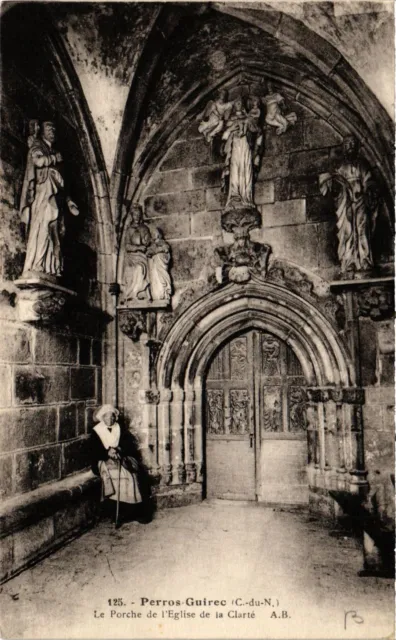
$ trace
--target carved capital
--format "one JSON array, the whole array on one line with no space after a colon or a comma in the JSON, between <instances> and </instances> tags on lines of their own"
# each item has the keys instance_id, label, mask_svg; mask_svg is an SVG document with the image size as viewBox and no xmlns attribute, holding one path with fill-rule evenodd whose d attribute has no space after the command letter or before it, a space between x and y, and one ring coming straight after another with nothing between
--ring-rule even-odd
<instances>
[{"instance_id":1,"label":"carved capital","mask_svg":"<svg viewBox=\"0 0 396 640\"><path fill-rule=\"evenodd\" d=\"M145 390L140 392L140 401L144 404L158 404L160 400L160 395L159 391L150 389L149 390Z\"/></svg>"},{"instance_id":2,"label":"carved capital","mask_svg":"<svg viewBox=\"0 0 396 640\"><path fill-rule=\"evenodd\" d=\"M315 403L332 401L338 404L343 403L364 405L364 389L352 387L343 388L326 387L328 388L310 388L306 389L308 402Z\"/></svg>"},{"instance_id":3,"label":"carved capital","mask_svg":"<svg viewBox=\"0 0 396 640\"><path fill-rule=\"evenodd\" d=\"M145 313L141 312L124 309L118 311L119 315L118 320L120 330L126 335L133 341L138 341L142 333L146 331L146 318Z\"/></svg>"},{"instance_id":4,"label":"carved capital","mask_svg":"<svg viewBox=\"0 0 396 640\"><path fill-rule=\"evenodd\" d=\"M314 403L318 403L323 401L322 396L322 390L319 388L307 388L306 390L307 398L308 402Z\"/></svg>"},{"instance_id":5,"label":"carved capital","mask_svg":"<svg viewBox=\"0 0 396 640\"><path fill-rule=\"evenodd\" d=\"M330 397L332 401L338 404L342 403L343 399L343 389L341 388L332 388L330 391Z\"/></svg>"},{"instance_id":6,"label":"carved capital","mask_svg":"<svg viewBox=\"0 0 396 640\"><path fill-rule=\"evenodd\" d=\"M356 388L350 387L352 388L343 388L343 402L350 404L355 404L360 405L364 404L365 398L364 389L360 388Z\"/></svg>"}]
</instances>

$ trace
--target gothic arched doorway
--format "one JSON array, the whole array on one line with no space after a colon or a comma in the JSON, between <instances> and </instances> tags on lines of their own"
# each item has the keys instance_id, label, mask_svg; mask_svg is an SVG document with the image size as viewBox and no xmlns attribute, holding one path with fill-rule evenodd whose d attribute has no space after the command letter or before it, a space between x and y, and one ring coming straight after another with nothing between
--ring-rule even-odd
<instances>
[{"instance_id":1,"label":"gothic arched doorway","mask_svg":"<svg viewBox=\"0 0 396 640\"><path fill-rule=\"evenodd\" d=\"M305 393L306 380L300 363L290 346L269 332L252 329L233 337L218 348L209 364L203 387L205 454L204 495L209 498L257 500L268 503L301 504L308 502L308 485L306 469L308 459L306 431L307 427Z\"/></svg>"}]
</instances>

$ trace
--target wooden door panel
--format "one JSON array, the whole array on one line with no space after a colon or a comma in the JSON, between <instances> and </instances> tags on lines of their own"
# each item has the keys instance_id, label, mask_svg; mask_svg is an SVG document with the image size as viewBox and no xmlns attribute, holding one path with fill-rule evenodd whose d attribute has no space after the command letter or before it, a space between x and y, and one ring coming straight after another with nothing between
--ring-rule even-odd
<instances>
[{"instance_id":1,"label":"wooden door panel","mask_svg":"<svg viewBox=\"0 0 396 640\"><path fill-rule=\"evenodd\" d=\"M271 503L299 504L307 501L307 481L305 471L307 462L305 390L305 381L299 360L289 346L271 334L252 330L235 338L220 349L213 359L207 375L204 402L206 422L206 495L211 498L259 500Z\"/></svg>"},{"instance_id":2,"label":"wooden door panel","mask_svg":"<svg viewBox=\"0 0 396 640\"><path fill-rule=\"evenodd\" d=\"M255 463L254 449L250 447L249 441L245 439L233 439L212 439L207 441L207 497L233 500L255 500L256 496L255 475L253 471Z\"/></svg>"},{"instance_id":3,"label":"wooden door panel","mask_svg":"<svg viewBox=\"0 0 396 640\"><path fill-rule=\"evenodd\" d=\"M207 376L205 402L206 424L206 496L213 498L254 500L256 496L254 433L254 391L252 347L252 338L249 333L237 337L219 351L212 362Z\"/></svg>"}]
</instances>

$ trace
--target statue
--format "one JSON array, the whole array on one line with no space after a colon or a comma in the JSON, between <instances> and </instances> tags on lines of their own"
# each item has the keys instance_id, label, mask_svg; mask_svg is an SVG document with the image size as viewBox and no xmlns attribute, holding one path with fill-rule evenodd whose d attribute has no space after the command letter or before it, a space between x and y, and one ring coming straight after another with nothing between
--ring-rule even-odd
<instances>
[{"instance_id":1,"label":"statue","mask_svg":"<svg viewBox=\"0 0 396 640\"><path fill-rule=\"evenodd\" d=\"M143 223L143 214L141 205L134 205L132 209L132 221L128 233L126 243L126 250L128 254L128 262L131 267L131 278L127 285L126 296L126 300L142 300L151 301L147 249L151 242L151 236L150 231L147 225Z\"/></svg>"},{"instance_id":2,"label":"statue","mask_svg":"<svg viewBox=\"0 0 396 640\"><path fill-rule=\"evenodd\" d=\"M169 273L169 267L171 256L170 247L164 238L162 230L157 228L151 233L149 228L143 221L143 211L141 206L135 204L132 208L132 219L130 227L127 231L126 244L126 249L128 257L127 263L129 267L126 286L125 301L132 301L138 308L140 302L144 306L167 306L170 301L172 290L171 277Z\"/></svg>"},{"instance_id":3,"label":"statue","mask_svg":"<svg viewBox=\"0 0 396 640\"><path fill-rule=\"evenodd\" d=\"M170 245L165 241L162 230L158 228L154 230L152 241L147 250L149 270L150 291L152 300L155 301L161 300L169 303L172 289L171 282L171 278L169 273L170 253Z\"/></svg>"},{"instance_id":4,"label":"statue","mask_svg":"<svg viewBox=\"0 0 396 640\"><path fill-rule=\"evenodd\" d=\"M297 120L297 115L293 112L283 115L282 111L282 107L284 104L284 99L282 95L273 91L270 81L268 84L268 89L269 93L265 96L264 101L267 110L265 120L266 123L276 128L276 134L279 135L285 133L289 126L295 124Z\"/></svg>"},{"instance_id":5,"label":"statue","mask_svg":"<svg viewBox=\"0 0 396 640\"><path fill-rule=\"evenodd\" d=\"M56 137L56 130L53 122L47 121L42 123L42 135L40 135L40 126L38 120L31 120L29 130L30 134L27 143L29 148L25 175L22 190L20 210L22 222L27 226L27 246L23 277L34 274L55 277L61 276L63 271L63 260L61 248L61 242L65 229L61 200L64 183L62 176L58 168L63 160L62 155L54 150L52 146ZM77 206L67 195L63 197L70 213L76 217L79 213Z\"/></svg>"},{"instance_id":6,"label":"statue","mask_svg":"<svg viewBox=\"0 0 396 640\"><path fill-rule=\"evenodd\" d=\"M233 104L229 118L226 122L222 138L224 143L223 150L225 157L225 166L222 177L223 189L228 189L228 195L225 210L234 209L255 209L253 198L253 181L258 168L263 137L259 124L259 119L261 112L259 105L260 101L255 97L251 109L247 113L243 98L237 98Z\"/></svg>"},{"instance_id":7,"label":"statue","mask_svg":"<svg viewBox=\"0 0 396 640\"><path fill-rule=\"evenodd\" d=\"M223 130L225 121L228 120L229 114L233 103L228 102L228 92L225 90L220 91L218 99L215 101L209 101L206 107L203 120L198 127L198 131L203 134L207 142L211 142L215 136Z\"/></svg>"},{"instance_id":8,"label":"statue","mask_svg":"<svg viewBox=\"0 0 396 640\"><path fill-rule=\"evenodd\" d=\"M344 159L334 173L324 173L319 176L319 184L321 193L325 195L331 190L335 196L338 236L338 256L341 267L341 272L353 278L356 272L370 272L374 266L371 248L371 240L375 227L378 211L378 191L369 168L359 156L359 142L352 134L343 139L343 151Z\"/></svg>"}]
</instances>

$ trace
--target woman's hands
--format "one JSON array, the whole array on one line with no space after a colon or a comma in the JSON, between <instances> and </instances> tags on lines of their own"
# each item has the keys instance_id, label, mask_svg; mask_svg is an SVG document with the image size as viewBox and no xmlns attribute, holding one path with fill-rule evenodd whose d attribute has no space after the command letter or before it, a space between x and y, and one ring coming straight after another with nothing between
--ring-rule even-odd
<instances>
[{"instance_id":1,"label":"woman's hands","mask_svg":"<svg viewBox=\"0 0 396 640\"><path fill-rule=\"evenodd\" d=\"M112 447L110 447L108 451L108 455L110 459L117 461L121 459L117 449Z\"/></svg>"}]
</instances>

